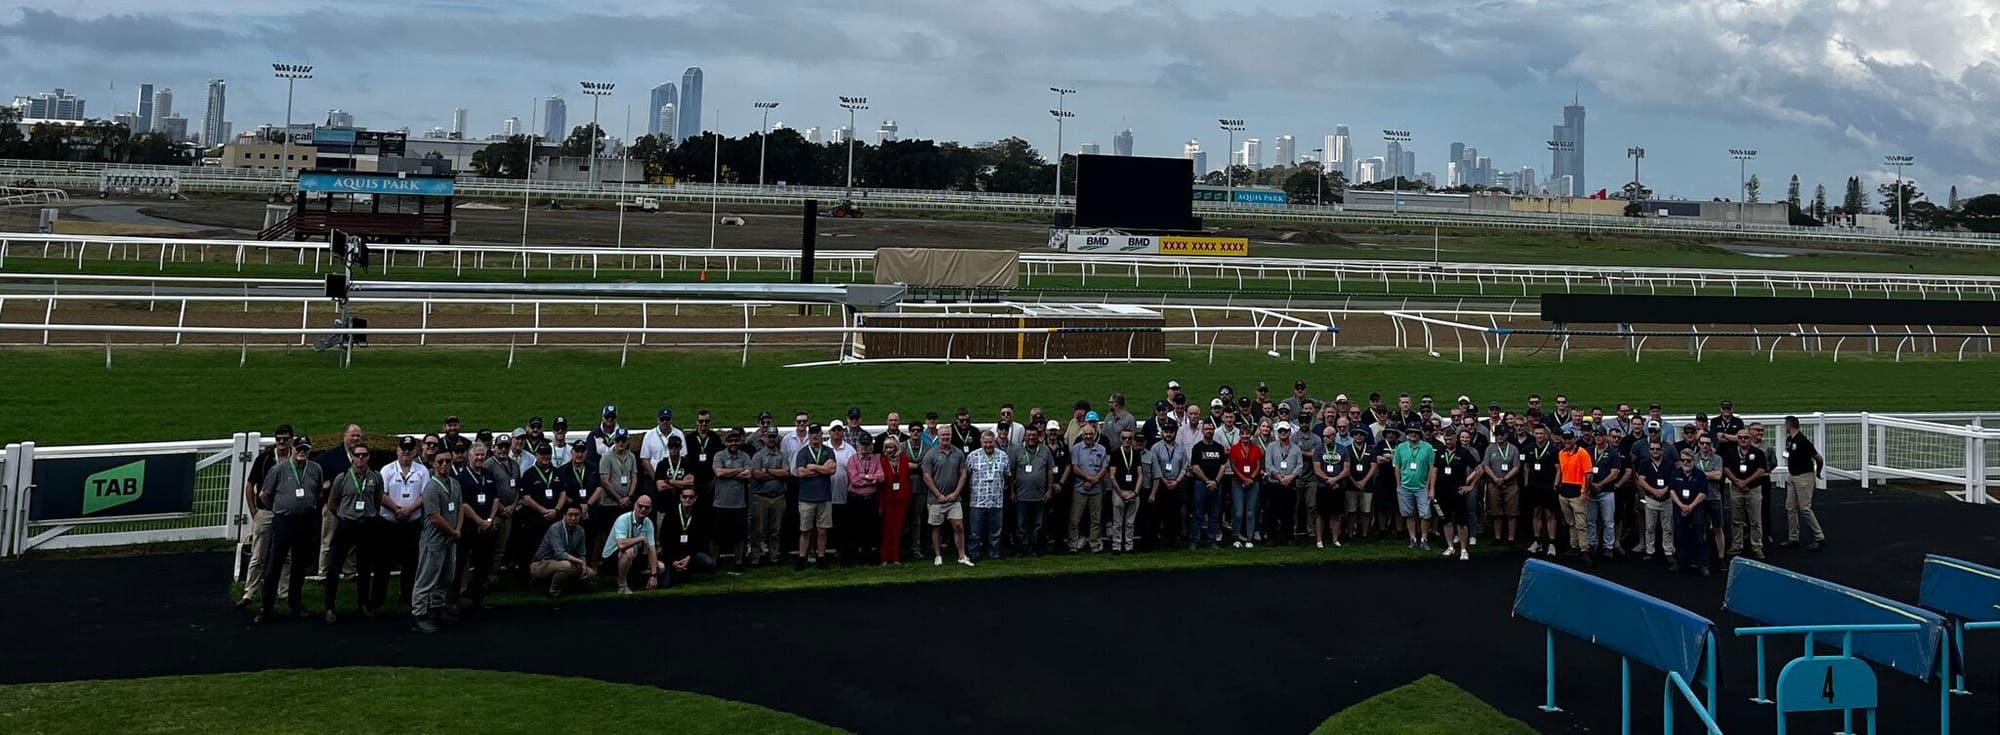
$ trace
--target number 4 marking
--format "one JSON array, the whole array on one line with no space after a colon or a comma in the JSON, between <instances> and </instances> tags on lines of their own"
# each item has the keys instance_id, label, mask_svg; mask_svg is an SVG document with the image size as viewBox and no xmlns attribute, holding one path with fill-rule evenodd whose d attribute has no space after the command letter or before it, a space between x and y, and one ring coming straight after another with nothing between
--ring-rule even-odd
<instances>
[{"instance_id":1,"label":"number 4 marking","mask_svg":"<svg viewBox=\"0 0 2000 735\"><path fill-rule=\"evenodd\" d=\"M1826 671L1822 695L1829 704L1835 701L1835 695L1834 674L1833 670L1830 666Z\"/></svg>"}]
</instances>

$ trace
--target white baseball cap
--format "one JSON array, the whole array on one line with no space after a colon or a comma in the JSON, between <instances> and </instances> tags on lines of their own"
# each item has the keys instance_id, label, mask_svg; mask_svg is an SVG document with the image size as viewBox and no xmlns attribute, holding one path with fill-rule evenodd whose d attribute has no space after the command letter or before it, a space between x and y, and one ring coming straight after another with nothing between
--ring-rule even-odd
<instances>
[{"instance_id":1,"label":"white baseball cap","mask_svg":"<svg viewBox=\"0 0 2000 735\"><path fill-rule=\"evenodd\" d=\"M1223 401L1219 398L1215 398L1211 400L1210 405L1211 408L1220 408L1224 405Z\"/></svg>"},{"instance_id":2,"label":"white baseball cap","mask_svg":"<svg viewBox=\"0 0 2000 735\"><path fill-rule=\"evenodd\" d=\"M1051 420L1047 422L1046 430L1051 431L1059 431L1063 428L1058 420Z\"/></svg>"},{"instance_id":3,"label":"white baseball cap","mask_svg":"<svg viewBox=\"0 0 2000 735\"><path fill-rule=\"evenodd\" d=\"M1176 380L1170 380L1166 386L1170 389L1179 389L1183 386Z\"/></svg>"}]
</instances>

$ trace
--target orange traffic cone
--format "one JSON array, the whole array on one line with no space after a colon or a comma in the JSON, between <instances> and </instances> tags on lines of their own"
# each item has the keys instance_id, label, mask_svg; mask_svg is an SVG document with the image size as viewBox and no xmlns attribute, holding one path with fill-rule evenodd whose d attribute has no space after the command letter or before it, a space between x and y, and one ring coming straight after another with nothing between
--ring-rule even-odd
<instances>
[{"instance_id":1,"label":"orange traffic cone","mask_svg":"<svg viewBox=\"0 0 2000 735\"><path fill-rule=\"evenodd\" d=\"M706 272L705 268L700 271L699 278L700 281L705 282L706 280Z\"/></svg>"}]
</instances>

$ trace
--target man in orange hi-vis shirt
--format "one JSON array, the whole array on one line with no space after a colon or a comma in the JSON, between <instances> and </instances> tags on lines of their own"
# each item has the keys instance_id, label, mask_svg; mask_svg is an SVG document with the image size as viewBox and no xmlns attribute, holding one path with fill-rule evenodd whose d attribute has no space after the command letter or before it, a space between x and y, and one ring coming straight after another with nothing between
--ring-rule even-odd
<instances>
[{"instance_id":1,"label":"man in orange hi-vis shirt","mask_svg":"<svg viewBox=\"0 0 2000 735\"><path fill-rule=\"evenodd\" d=\"M1559 454L1558 494L1564 517L1569 525L1571 548L1582 556L1586 564L1593 564L1587 545L1586 531L1587 483L1593 468L1593 459L1589 451L1579 446L1575 431L1565 431L1563 435L1563 447Z\"/></svg>"}]
</instances>

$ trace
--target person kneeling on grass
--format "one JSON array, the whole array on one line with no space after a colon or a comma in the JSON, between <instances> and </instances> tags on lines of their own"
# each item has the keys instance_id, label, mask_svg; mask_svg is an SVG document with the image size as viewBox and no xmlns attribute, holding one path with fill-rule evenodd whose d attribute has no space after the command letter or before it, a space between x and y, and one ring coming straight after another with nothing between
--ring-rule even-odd
<instances>
[{"instance_id":1,"label":"person kneeling on grass","mask_svg":"<svg viewBox=\"0 0 2000 735\"><path fill-rule=\"evenodd\" d=\"M582 512L578 505L564 508L561 522L550 526L544 534L530 566L530 576L535 584L548 584L548 598L553 599L561 595L571 582L580 580L586 582L597 574L586 558L586 534L580 527Z\"/></svg>"},{"instance_id":2,"label":"person kneeling on grass","mask_svg":"<svg viewBox=\"0 0 2000 735\"><path fill-rule=\"evenodd\" d=\"M644 577L646 589L656 589L665 566L660 561L654 524L651 518L653 507L651 497L642 496L634 502L634 509L617 517L601 553L607 560L615 558L619 594L631 594L630 582L635 568ZM680 492L691 499L695 492L691 487ZM691 512L691 501L682 503L684 513ZM643 558L644 565L638 565Z\"/></svg>"},{"instance_id":3,"label":"person kneeling on grass","mask_svg":"<svg viewBox=\"0 0 2000 735\"><path fill-rule=\"evenodd\" d=\"M715 568L715 558L707 552L710 539L696 509L697 492L691 488L681 491L675 513L668 517L670 523L661 551L665 561L663 572L666 587L690 582L696 572L712 572Z\"/></svg>"}]
</instances>

